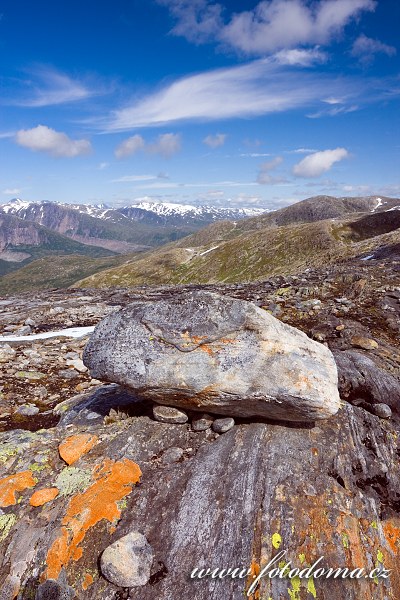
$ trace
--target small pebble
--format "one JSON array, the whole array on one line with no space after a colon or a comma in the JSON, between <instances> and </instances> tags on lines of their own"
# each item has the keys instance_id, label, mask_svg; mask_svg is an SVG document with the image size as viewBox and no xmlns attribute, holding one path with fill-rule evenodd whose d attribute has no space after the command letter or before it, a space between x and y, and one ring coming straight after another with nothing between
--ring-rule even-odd
<instances>
[{"instance_id":1,"label":"small pebble","mask_svg":"<svg viewBox=\"0 0 400 600\"><path fill-rule=\"evenodd\" d=\"M234 419L229 417L230 418L220 418L213 421L212 427L213 431L217 433L224 433L228 431L234 427L235 423Z\"/></svg>"},{"instance_id":2,"label":"small pebble","mask_svg":"<svg viewBox=\"0 0 400 600\"><path fill-rule=\"evenodd\" d=\"M183 457L184 451L182 448L178 447L172 447L163 452L162 461L165 464L170 464L174 463L179 462L182 457Z\"/></svg>"},{"instance_id":3,"label":"small pebble","mask_svg":"<svg viewBox=\"0 0 400 600\"><path fill-rule=\"evenodd\" d=\"M26 404L19 406L17 410L16 411L17 414L24 416L33 416L39 413L39 408L32 404Z\"/></svg>"},{"instance_id":4,"label":"small pebble","mask_svg":"<svg viewBox=\"0 0 400 600\"><path fill-rule=\"evenodd\" d=\"M207 430L208 429L212 426L213 421L213 417L205 413L200 415L200 416L193 419L191 424L193 431L198 431L198 432Z\"/></svg>"},{"instance_id":5,"label":"small pebble","mask_svg":"<svg viewBox=\"0 0 400 600\"><path fill-rule=\"evenodd\" d=\"M155 405L153 408L153 415L155 420L161 422L175 424L180 424L188 422L188 415L183 411L176 408L162 405Z\"/></svg>"},{"instance_id":6,"label":"small pebble","mask_svg":"<svg viewBox=\"0 0 400 600\"><path fill-rule=\"evenodd\" d=\"M383 419L387 419L391 418L392 414L392 410L391 409L387 404L383 403L379 403L371 406L371 412L377 416Z\"/></svg>"}]
</instances>

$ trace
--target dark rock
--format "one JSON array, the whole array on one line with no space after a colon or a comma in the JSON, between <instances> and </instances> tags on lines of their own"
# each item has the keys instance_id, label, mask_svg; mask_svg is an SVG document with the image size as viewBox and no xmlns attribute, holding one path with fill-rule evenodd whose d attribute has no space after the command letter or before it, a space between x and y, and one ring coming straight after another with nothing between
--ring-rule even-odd
<instances>
[{"instance_id":1,"label":"dark rock","mask_svg":"<svg viewBox=\"0 0 400 600\"><path fill-rule=\"evenodd\" d=\"M386 404L390 406L393 411L400 413L400 380L380 367L370 358L354 350L347 350L342 352L334 352L334 355L338 369L339 379L339 390L342 398L351 401L356 398L361 399L371 404Z\"/></svg>"},{"instance_id":2,"label":"dark rock","mask_svg":"<svg viewBox=\"0 0 400 600\"><path fill-rule=\"evenodd\" d=\"M235 423L235 422L233 418L220 418L213 421L212 427L213 431L220 434L228 431L234 427Z\"/></svg>"},{"instance_id":3,"label":"dark rock","mask_svg":"<svg viewBox=\"0 0 400 600\"><path fill-rule=\"evenodd\" d=\"M76 596L74 589L66 584L60 582L52 579L48 579L48 580L38 586L36 594L35 600L71 600L77 597Z\"/></svg>"}]
</instances>

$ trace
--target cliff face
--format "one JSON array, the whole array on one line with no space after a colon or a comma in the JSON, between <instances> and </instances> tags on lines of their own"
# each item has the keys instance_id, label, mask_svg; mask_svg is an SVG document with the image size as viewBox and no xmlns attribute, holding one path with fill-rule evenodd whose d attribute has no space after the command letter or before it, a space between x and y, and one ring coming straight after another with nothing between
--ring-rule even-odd
<instances>
[{"instance_id":1,"label":"cliff face","mask_svg":"<svg viewBox=\"0 0 400 600\"><path fill-rule=\"evenodd\" d=\"M32 222L27 222L14 216L5 214L0 211L0 252L7 248L9 246L38 246L47 242L45 231Z\"/></svg>"}]
</instances>

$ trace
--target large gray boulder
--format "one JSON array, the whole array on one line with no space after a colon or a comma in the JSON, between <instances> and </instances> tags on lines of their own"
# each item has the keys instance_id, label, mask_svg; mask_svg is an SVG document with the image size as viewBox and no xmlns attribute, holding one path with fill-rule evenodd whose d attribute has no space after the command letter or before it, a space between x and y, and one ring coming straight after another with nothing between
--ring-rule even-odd
<instances>
[{"instance_id":1,"label":"large gray boulder","mask_svg":"<svg viewBox=\"0 0 400 600\"><path fill-rule=\"evenodd\" d=\"M153 302L137 301L117 313L111 314L97 326L84 352L83 362L90 368L93 377L105 381L118 383L133 391L140 398L192 410L241 417L257 416L287 421L310 421L327 418L336 413L339 408L336 365L329 348L308 338L304 333L279 321L252 303L204 291L192 292Z\"/></svg>"}]
</instances>

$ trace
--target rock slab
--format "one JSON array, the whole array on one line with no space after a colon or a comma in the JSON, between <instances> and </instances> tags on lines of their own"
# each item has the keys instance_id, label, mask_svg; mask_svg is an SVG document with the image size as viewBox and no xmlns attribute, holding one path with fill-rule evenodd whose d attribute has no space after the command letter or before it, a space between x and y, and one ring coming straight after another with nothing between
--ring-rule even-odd
<instances>
[{"instance_id":1,"label":"rock slab","mask_svg":"<svg viewBox=\"0 0 400 600\"><path fill-rule=\"evenodd\" d=\"M337 385L337 370L332 354L327 347L310 339L302 332L279 321L262 309L249 302L205 291L192 291L154 302L137 301L117 313L111 314L97 326L84 351L83 361L95 378L120 384L131 390L140 398L185 409L241 417L257 416L288 421L312 421L329 417L336 413L340 406Z\"/></svg>"}]
</instances>

